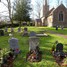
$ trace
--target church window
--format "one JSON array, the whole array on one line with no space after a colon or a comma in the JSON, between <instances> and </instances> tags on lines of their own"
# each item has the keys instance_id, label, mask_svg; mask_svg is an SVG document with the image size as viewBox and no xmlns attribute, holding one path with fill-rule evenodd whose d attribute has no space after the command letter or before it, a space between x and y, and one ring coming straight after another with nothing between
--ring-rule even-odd
<instances>
[{"instance_id":1,"label":"church window","mask_svg":"<svg viewBox=\"0 0 67 67\"><path fill-rule=\"evenodd\" d=\"M62 10L59 14L59 21L63 21L63 13Z\"/></svg>"}]
</instances>

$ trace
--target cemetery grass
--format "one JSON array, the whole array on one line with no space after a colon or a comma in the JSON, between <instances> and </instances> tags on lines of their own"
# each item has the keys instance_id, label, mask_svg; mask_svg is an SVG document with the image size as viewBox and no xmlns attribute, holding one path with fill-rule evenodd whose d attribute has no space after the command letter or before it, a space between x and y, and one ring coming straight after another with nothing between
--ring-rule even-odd
<instances>
[{"instance_id":1,"label":"cemetery grass","mask_svg":"<svg viewBox=\"0 0 67 67\"><path fill-rule=\"evenodd\" d=\"M44 32L50 35L47 37L39 37L40 42L39 40L40 45L39 43L40 49L42 52L43 53L41 62L37 62L31 63L32 62L27 62L25 58L26 58L26 55L29 50L29 45L28 47L29 42L28 44L29 37L23 37L22 34L23 31L20 33L17 32L17 28L14 29L15 33L14 31L14 37L18 38L19 42L19 46L21 51L22 51L14 61L14 67L50 67L48 66L53 67L59 67L57 63L55 61L51 53L51 49L54 44L55 41L57 40L62 43L64 44L64 52L66 52L67 50L67 39L64 38L56 35L55 34L51 34L51 32L61 33L62 34L66 35L67 31L66 33L67 29L65 27L64 31L60 29L57 31L56 32L55 28L40 27L39 27L28 27L29 33L31 31L35 31L37 33L42 33ZM10 37L6 35L5 36L1 36L0 39L0 48L5 49L3 48L7 48L9 51L9 47L8 40ZM67 57L65 60L67 64ZM10 28L9 31L10 33ZM23 30L23 27L22 28Z\"/></svg>"}]
</instances>

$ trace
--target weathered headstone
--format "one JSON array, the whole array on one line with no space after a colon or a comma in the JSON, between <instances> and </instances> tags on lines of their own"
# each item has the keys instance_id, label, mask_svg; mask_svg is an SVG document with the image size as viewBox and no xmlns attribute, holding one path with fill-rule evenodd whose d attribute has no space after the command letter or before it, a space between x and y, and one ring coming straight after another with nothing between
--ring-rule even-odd
<instances>
[{"instance_id":1,"label":"weathered headstone","mask_svg":"<svg viewBox=\"0 0 67 67\"><path fill-rule=\"evenodd\" d=\"M62 43L58 43L56 46L56 52L55 50L53 55L55 59L59 66L62 66L63 62L64 64L65 53L63 51L63 44Z\"/></svg>"},{"instance_id":2,"label":"weathered headstone","mask_svg":"<svg viewBox=\"0 0 67 67\"><path fill-rule=\"evenodd\" d=\"M64 26L61 26L61 30L65 29L64 28Z\"/></svg>"},{"instance_id":3,"label":"weathered headstone","mask_svg":"<svg viewBox=\"0 0 67 67\"><path fill-rule=\"evenodd\" d=\"M39 38L35 37L29 37L29 50L35 50L38 45L39 47Z\"/></svg>"},{"instance_id":4,"label":"weathered headstone","mask_svg":"<svg viewBox=\"0 0 67 67\"><path fill-rule=\"evenodd\" d=\"M0 29L0 36L4 36L4 30Z\"/></svg>"},{"instance_id":5,"label":"weathered headstone","mask_svg":"<svg viewBox=\"0 0 67 67\"><path fill-rule=\"evenodd\" d=\"M11 49L16 51L13 52L18 53L19 53L19 50L18 39L13 37L9 39L10 50Z\"/></svg>"},{"instance_id":6,"label":"weathered headstone","mask_svg":"<svg viewBox=\"0 0 67 67\"><path fill-rule=\"evenodd\" d=\"M14 32L14 30L12 26L11 28L11 32Z\"/></svg>"},{"instance_id":7,"label":"weathered headstone","mask_svg":"<svg viewBox=\"0 0 67 67\"><path fill-rule=\"evenodd\" d=\"M42 57L42 52L40 51L39 44L39 39L40 38L36 37L36 33L32 31L31 33L30 31L30 33L29 37L30 35L29 40L29 51L26 56L26 60L30 61L31 62L37 62L41 61Z\"/></svg>"},{"instance_id":8,"label":"weathered headstone","mask_svg":"<svg viewBox=\"0 0 67 67\"><path fill-rule=\"evenodd\" d=\"M42 52L40 51L39 44L39 38L35 36L35 38L33 35L29 37L29 51L26 56L26 60L32 62L37 62L41 61L42 57Z\"/></svg>"},{"instance_id":9,"label":"weathered headstone","mask_svg":"<svg viewBox=\"0 0 67 67\"><path fill-rule=\"evenodd\" d=\"M6 26L5 28L5 32L8 32L8 28Z\"/></svg>"},{"instance_id":10,"label":"weathered headstone","mask_svg":"<svg viewBox=\"0 0 67 67\"><path fill-rule=\"evenodd\" d=\"M57 56L61 56L65 57L65 53L63 51L63 44L62 43L58 43L56 46L56 51L54 51L54 56L59 57Z\"/></svg>"},{"instance_id":11,"label":"weathered headstone","mask_svg":"<svg viewBox=\"0 0 67 67\"><path fill-rule=\"evenodd\" d=\"M56 47L56 52L63 52L63 44L62 43L58 43Z\"/></svg>"},{"instance_id":12,"label":"weathered headstone","mask_svg":"<svg viewBox=\"0 0 67 67\"><path fill-rule=\"evenodd\" d=\"M28 36L28 30L25 26L23 33L23 36Z\"/></svg>"},{"instance_id":13,"label":"weathered headstone","mask_svg":"<svg viewBox=\"0 0 67 67\"><path fill-rule=\"evenodd\" d=\"M36 33L33 31L31 31L29 35L31 37L35 36L36 38Z\"/></svg>"},{"instance_id":14,"label":"weathered headstone","mask_svg":"<svg viewBox=\"0 0 67 67\"><path fill-rule=\"evenodd\" d=\"M18 32L21 32L21 27L19 27L18 30Z\"/></svg>"},{"instance_id":15,"label":"weathered headstone","mask_svg":"<svg viewBox=\"0 0 67 67\"><path fill-rule=\"evenodd\" d=\"M56 30L58 30L58 26L56 26Z\"/></svg>"}]
</instances>

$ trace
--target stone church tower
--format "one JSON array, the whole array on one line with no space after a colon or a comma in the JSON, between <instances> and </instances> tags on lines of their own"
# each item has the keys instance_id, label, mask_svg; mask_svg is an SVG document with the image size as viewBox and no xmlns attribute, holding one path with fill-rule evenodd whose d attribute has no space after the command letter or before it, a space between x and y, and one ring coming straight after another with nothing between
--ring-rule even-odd
<instances>
[{"instance_id":1,"label":"stone church tower","mask_svg":"<svg viewBox=\"0 0 67 67\"><path fill-rule=\"evenodd\" d=\"M43 16L45 17L47 13L48 11L49 13L49 9L48 0L43 0Z\"/></svg>"},{"instance_id":2,"label":"stone church tower","mask_svg":"<svg viewBox=\"0 0 67 67\"><path fill-rule=\"evenodd\" d=\"M43 0L43 5L42 10L41 14L42 12L41 16L42 14L41 19L42 23L41 21L42 25L42 26L55 27L55 26L62 27L60 26L65 27L67 27L67 9L62 3L56 8L51 8L53 9L49 10L48 0Z\"/></svg>"},{"instance_id":3,"label":"stone church tower","mask_svg":"<svg viewBox=\"0 0 67 67\"><path fill-rule=\"evenodd\" d=\"M43 14L42 18L43 16L42 21L42 25L45 25L46 27L47 23L47 18L46 18L49 11L49 9L48 0L43 0L43 12L42 16Z\"/></svg>"}]
</instances>

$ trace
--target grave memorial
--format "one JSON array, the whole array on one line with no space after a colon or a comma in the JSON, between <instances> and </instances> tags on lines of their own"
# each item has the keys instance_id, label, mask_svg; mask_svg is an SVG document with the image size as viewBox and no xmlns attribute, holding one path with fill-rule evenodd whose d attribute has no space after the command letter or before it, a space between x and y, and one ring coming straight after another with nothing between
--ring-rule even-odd
<instances>
[{"instance_id":1,"label":"grave memorial","mask_svg":"<svg viewBox=\"0 0 67 67\"><path fill-rule=\"evenodd\" d=\"M40 38L36 37L36 33L33 31L31 31L29 35L30 36L29 39L29 50L35 50L37 45L38 47L39 45L39 39Z\"/></svg>"},{"instance_id":2,"label":"grave memorial","mask_svg":"<svg viewBox=\"0 0 67 67\"><path fill-rule=\"evenodd\" d=\"M8 42L9 42L10 48L10 49L14 50L14 53L17 54L20 52L19 48L18 39L13 37L11 37Z\"/></svg>"},{"instance_id":3,"label":"grave memorial","mask_svg":"<svg viewBox=\"0 0 67 67\"><path fill-rule=\"evenodd\" d=\"M28 36L28 30L25 26L22 36Z\"/></svg>"},{"instance_id":4,"label":"grave memorial","mask_svg":"<svg viewBox=\"0 0 67 67\"><path fill-rule=\"evenodd\" d=\"M63 44L61 43L57 43L56 47L56 51L55 49L52 54L53 54L53 56L60 67L64 62L64 58L66 58L66 55L63 51Z\"/></svg>"},{"instance_id":5,"label":"grave memorial","mask_svg":"<svg viewBox=\"0 0 67 67\"><path fill-rule=\"evenodd\" d=\"M36 37L36 33L33 31L31 31L29 35L31 37Z\"/></svg>"},{"instance_id":6,"label":"grave memorial","mask_svg":"<svg viewBox=\"0 0 67 67\"><path fill-rule=\"evenodd\" d=\"M4 36L4 30L0 29L0 36Z\"/></svg>"},{"instance_id":7,"label":"grave memorial","mask_svg":"<svg viewBox=\"0 0 67 67\"><path fill-rule=\"evenodd\" d=\"M21 27L19 27L18 30L18 32L21 32Z\"/></svg>"},{"instance_id":8,"label":"grave memorial","mask_svg":"<svg viewBox=\"0 0 67 67\"><path fill-rule=\"evenodd\" d=\"M6 26L5 28L5 32L8 32L8 28Z\"/></svg>"},{"instance_id":9,"label":"grave memorial","mask_svg":"<svg viewBox=\"0 0 67 67\"><path fill-rule=\"evenodd\" d=\"M11 28L11 32L14 32L14 30L12 26Z\"/></svg>"},{"instance_id":10,"label":"grave memorial","mask_svg":"<svg viewBox=\"0 0 67 67\"><path fill-rule=\"evenodd\" d=\"M29 40L29 51L26 56L26 61L35 62L37 62L41 61L42 56L42 52L40 51L39 44L39 38L37 37L36 36L35 32L30 32L30 33L29 37L30 35Z\"/></svg>"},{"instance_id":11,"label":"grave memorial","mask_svg":"<svg viewBox=\"0 0 67 67\"><path fill-rule=\"evenodd\" d=\"M56 26L56 30L58 30L58 26Z\"/></svg>"}]
</instances>

